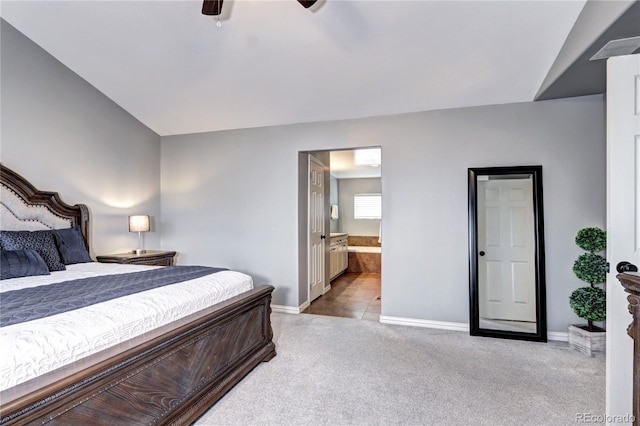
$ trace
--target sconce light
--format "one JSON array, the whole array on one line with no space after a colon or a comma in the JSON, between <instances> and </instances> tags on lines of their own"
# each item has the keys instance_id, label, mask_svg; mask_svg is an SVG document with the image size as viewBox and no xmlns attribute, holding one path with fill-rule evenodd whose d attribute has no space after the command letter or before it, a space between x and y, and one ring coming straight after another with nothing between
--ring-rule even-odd
<instances>
[{"instance_id":1,"label":"sconce light","mask_svg":"<svg viewBox=\"0 0 640 426\"><path fill-rule=\"evenodd\" d=\"M135 250L134 253L139 254L145 253L147 251L143 249L141 233L150 231L150 221L148 215L133 215L129 217L129 232L138 232L138 249Z\"/></svg>"}]
</instances>

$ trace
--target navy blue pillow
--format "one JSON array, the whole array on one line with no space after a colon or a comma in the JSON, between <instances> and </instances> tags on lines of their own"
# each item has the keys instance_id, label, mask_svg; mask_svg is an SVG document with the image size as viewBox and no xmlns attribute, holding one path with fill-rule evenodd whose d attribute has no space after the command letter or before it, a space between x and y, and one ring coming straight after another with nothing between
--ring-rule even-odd
<instances>
[{"instance_id":1,"label":"navy blue pillow","mask_svg":"<svg viewBox=\"0 0 640 426\"><path fill-rule=\"evenodd\" d=\"M53 233L62 261L66 265L80 263L93 262L85 246L83 237L81 231L80 226L75 226L71 228L54 230Z\"/></svg>"},{"instance_id":2,"label":"navy blue pillow","mask_svg":"<svg viewBox=\"0 0 640 426\"><path fill-rule=\"evenodd\" d=\"M0 231L0 247L4 250L27 250L32 249L37 251L48 267L49 271L58 271L67 269L61 261L59 253L54 240L53 233L51 230L44 230L42 231Z\"/></svg>"},{"instance_id":3,"label":"navy blue pillow","mask_svg":"<svg viewBox=\"0 0 640 426\"><path fill-rule=\"evenodd\" d=\"M50 275L49 269L42 258L36 250L0 250L0 280L30 276L41 275Z\"/></svg>"}]
</instances>

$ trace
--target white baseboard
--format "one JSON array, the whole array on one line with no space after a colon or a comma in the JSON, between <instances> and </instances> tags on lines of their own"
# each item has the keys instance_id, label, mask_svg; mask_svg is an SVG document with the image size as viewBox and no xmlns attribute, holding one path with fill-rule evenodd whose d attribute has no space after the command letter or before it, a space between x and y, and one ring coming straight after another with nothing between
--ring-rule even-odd
<instances>
[{"instance_id":1,"label":"white baseboard","mask_svg":"<svg viewBox=\"0 0 640 426\"><path fill-rule=\"evenodd\" d=\"M465 323L459 323L438 321L408 318L388 316L382 316L381 314L379 321L380 323L409 326L439 329L457 331L469 332L469 325Z\"/></svg>"},{"instance_id":2,"label":"white baseboard","mask_svg":"<svg viewBox=\"0 0 640 426\"><path fill-rule=\"evenodd\" d=\"M556 332L548 331L547 334L547 339L553 341L559 341L568 342L568 332Z\"/></svg>"},{"instance_id":3,"label":"white baseboard","mask_svg":"<svg viewBox=\"0 0 640 426\"><path fill-rule=\"evenodd\" d=\"M468 324L464 323L449 322L409 318L388 316L381 315L379 319L379 323L398 325L418 327L438 329L454 331L469 332L470 328ZM309 306L309 302L306 302L298 307L294 307L281 305L271 305L272 311L274 312L292 314L299 314ZM554 341L568 342L568 332L557 332L547 331L547 340Z\"/></svg>"},{"instance_id":4,"label":"white baseboard","mask_svg":"<svg viewBox=\"0 0 640 426\"><path fill-rule=\"evenodd\" d=\"M277 305L271 304L272 313L273 312L281 313L294 314L299 314L301 313L301 309L297 307L286 306L282 305Z\"/></svg>"},{"instance_id":5,"label":"white baseboard","mask_svg":"<svg viewBox=\"0 0 640 426\"><path fill-rule=\"evenodd\" d=\"M310 305L308 301L305 301L303 304L298 307L287 306L283 305L277 305L271 304L272 313L273 312L292 314L299 314L303 311Z\"/></svg>"},{"instance_id":6,"label":"white baseboard","mask_svg":"<svg viewBox=\"0 0 640 426\"><path fill-rule=\"evenodd\" d=\"M469 332L470 328L468 324L464 323L459 323L438 321L407 318L387 316L382 316L381 314L379 322L389 324L410 326L457 331ZM547 331L547 339L551 341L557 341L568 342L568 332L559 332Z\"/></svg>"}]
</instances>

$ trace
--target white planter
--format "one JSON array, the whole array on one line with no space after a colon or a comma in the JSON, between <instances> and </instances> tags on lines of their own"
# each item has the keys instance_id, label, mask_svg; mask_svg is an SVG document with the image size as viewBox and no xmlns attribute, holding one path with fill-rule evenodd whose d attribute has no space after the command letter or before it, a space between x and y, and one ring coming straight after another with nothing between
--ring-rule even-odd
<instances>
[{"instance_id":1,"label":"white planter","mask_svg":"<svg viewBox=\"0 0 640 426\"><path fill-rule=\"evenodd\" d=\"M606 331L589 331L585 330L579 326L573 325L569 325L569 343L571 347L591 357L598 355L604 355L606 351Z\"/></svg>"}]
</instances>

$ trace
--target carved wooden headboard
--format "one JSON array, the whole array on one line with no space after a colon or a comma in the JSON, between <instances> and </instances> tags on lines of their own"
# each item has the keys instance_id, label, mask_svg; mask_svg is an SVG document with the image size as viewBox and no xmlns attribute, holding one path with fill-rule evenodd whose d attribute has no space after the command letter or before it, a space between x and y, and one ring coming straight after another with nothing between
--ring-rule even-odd
<instances>
[{"instance_id":1,"label":"carved wooden headboard","mask_svg":"<svg viewBox=\"0 0 640 426\"><path fill-rule=\"evenodd\" d=\"M83 204L70 205L62 201L58 193L37 190L31 183L15 172L0 163L0 230L31 230L58 229L67 228L79 225L85 241L85 246L89 249L88 229L89 225L89 212L87 206Z\"/></svg>"}]
</instances>

